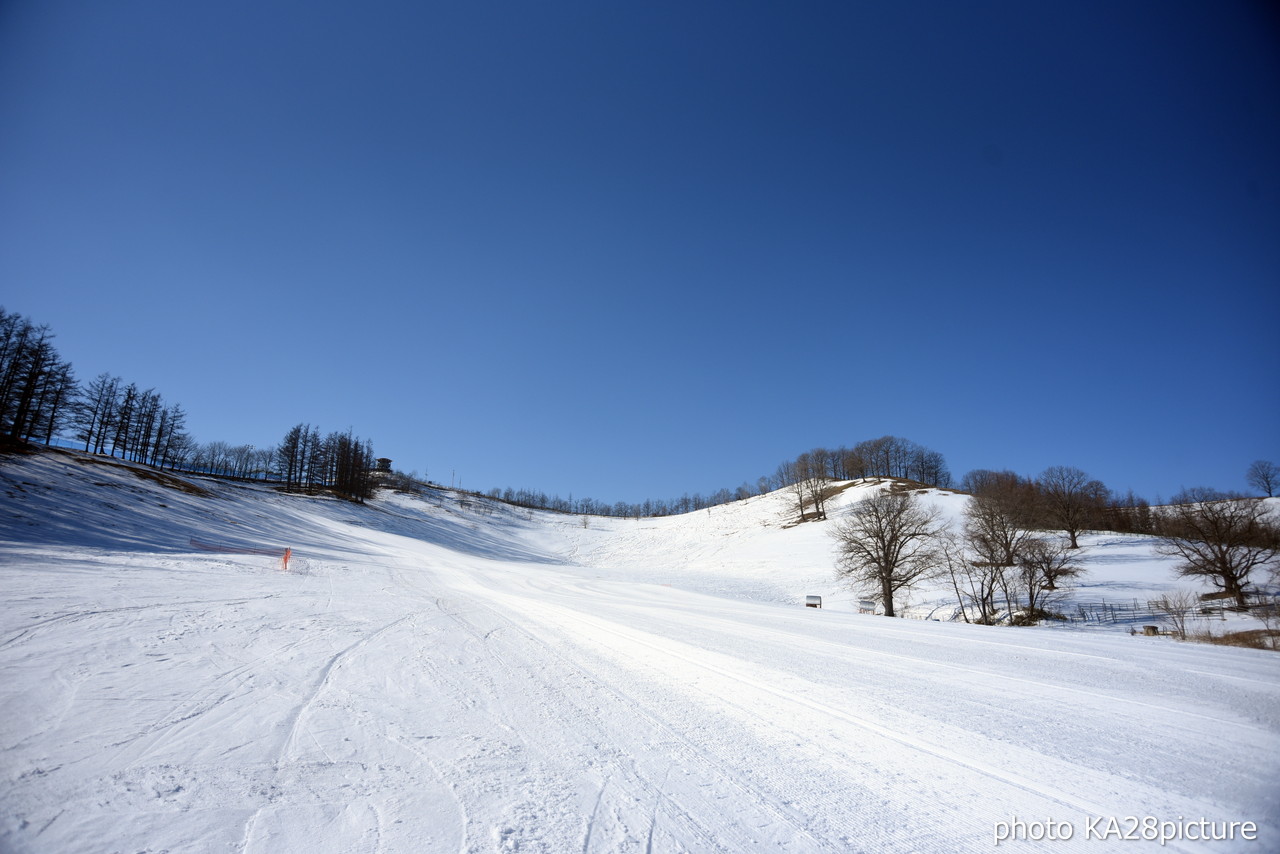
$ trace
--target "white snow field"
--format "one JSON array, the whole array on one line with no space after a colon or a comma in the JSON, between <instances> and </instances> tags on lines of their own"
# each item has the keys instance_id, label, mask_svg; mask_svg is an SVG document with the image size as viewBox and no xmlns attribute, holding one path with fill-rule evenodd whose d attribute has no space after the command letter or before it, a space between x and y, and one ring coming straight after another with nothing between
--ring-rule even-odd
<instances>
[{"instance_id":1,"label":"white snow field","mask_svg":"<svg viewBox=\"0 0 1280 854\"><path fill-rule=\"evenodd\" d=\"M1126 627L1021 629L863 615L835 580L827 523L786 526L787 497L768 495L685 516L635 521L529 512L442 490L414 496L385 492L365 506L201 479L162 476L100 458L55 451L0 459L0 851L27 852L692 852L1280 851L1280 654L1131 635ZM1090 536L1086 597L1144 598L1175 583L1168 566L1140 537ZM856 483L836 501L834 514L878 486ZM292 547L288 572L277 558L232 550ZM933 492L930 499L956 511L963 497ZM226 553L194 550L192 539L224 546ZM824 595L826 608L803 608L806 594ZM936 610L922 593L914 613Z\"/></svg>"}]
</instances>

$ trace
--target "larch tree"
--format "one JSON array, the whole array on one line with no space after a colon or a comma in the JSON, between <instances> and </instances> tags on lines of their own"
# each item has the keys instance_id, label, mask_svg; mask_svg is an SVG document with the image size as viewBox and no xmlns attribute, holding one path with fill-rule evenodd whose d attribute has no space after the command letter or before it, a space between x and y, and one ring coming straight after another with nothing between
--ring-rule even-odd
<instances>
[{"instance_id":1,"label":"larch tree","mask_svg":"<svg viewBox=\"0 0 1280 854\"><path fill-rule=\"evenodd\" d=\"M28 318L0 309L0 442L25 443L42 437L47 444L63 425L76 387L71 365L60 359L52 342L53 336L47 326L35 326Z\"/></svg>"}]
</instances>

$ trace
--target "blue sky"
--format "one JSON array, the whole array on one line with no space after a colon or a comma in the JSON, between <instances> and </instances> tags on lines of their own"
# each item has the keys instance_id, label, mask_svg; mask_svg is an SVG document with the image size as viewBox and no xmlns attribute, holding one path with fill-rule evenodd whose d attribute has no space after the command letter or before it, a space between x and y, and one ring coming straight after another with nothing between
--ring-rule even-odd
<instances>
[{"instance_id":1,"label":"blue sky","mask_svg":"<svg viewBox=\"0 0 1280 854\"><path fill-rule=\"evenodd\" d=\"M107 370L184 405L197 439L271 445L298 421L366 436L400 468L477 489L512 486L608 501L675 497L753 481L804 450L896 434L943 452L957 478L971 468L1080 467L1114 488L1162 498L1190 485L1242 490L1250 461L1280 458L1280 27L1265 3L1153 3L363 2L82 3L14 0L0 6L0 305L50 325L82 380Z\"/></svg>"}]
</instances>

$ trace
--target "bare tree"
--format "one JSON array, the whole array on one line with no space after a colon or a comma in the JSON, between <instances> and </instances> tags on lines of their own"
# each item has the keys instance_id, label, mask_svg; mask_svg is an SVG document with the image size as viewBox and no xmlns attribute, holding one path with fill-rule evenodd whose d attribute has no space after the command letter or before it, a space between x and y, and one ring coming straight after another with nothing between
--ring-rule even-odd
<instances>
[{"instance_id":1,"label":"bare tree","mask_svg":"<svg viewBox=\"0 0 1280 854\"><path fill-rule=\"evenodd\" d=\"M1108 490L1100 481L1091 479L1085 472L1077 468L1065 466L1054 466L1045 470L1037 480L1042 499L1042 508L1047 522L1066 532L1072 549L1079 548L1078 536L1098 519L1108 500Z\"/></svg>"},{"instance_id":2,"label":"bare tree","mask_svg":"<svg viewBox=\"0 0 1280 854\"><path fill-rule=\"evenodd\" d=\"M967 623L973 622L970 617L970 608L977 612L975 616L979 622L986 623L990 620L983 620L983 611L977 590L972 583L974 579L963 539L950 529L944 529L938 537L938 557L940 566L952 584L958 602L960 616Z\"/></svg>"},{"instance_id":3,"label":"bare tree","mask_svg":"<svg viewBox=\"0 0 1280 854\"><path fill-rule=\"evenodd\" d=\"M1021 565L1034 568L1044 582L1046 590L1055 591L1067 581L1083 574L1084 570L1079 561L1078 553L1058 540L1051 541L1043 538L1031 538L1023 545Z\"/></svg>"},{"instance_id":4,"label":"bare tree","mask_svg":"<svg viewBox=\"0 0 1280 854\"><path fill-rule=\"evenodd\" d=\"M199 450L199 443L188 433L180 432L175 437L169 449L170 469L185 469L190 467Z\"/></svg>"},{"instance_id":5,"label":"bare tree","mask_svg":"<svg viewBox=\"0 0 1280 854\"><path fill-rule=\"evenodd\" d=\"M1026 482L1015 476L1013 480L1001 479L972 496L966 506L963 533L967 563L968 585L979 613L980 622L990 624L998 615L997 594L1003 597L1006 610L1011 613L1017 608L1020 577L1015 571L1022 563L1027 543L1033 539L1029 527L1034 516L1034 503L1025 487Z\"/></svg>"},{"instance_id":6,"label":"bare tree","mask_svg":"<svg viewBox=\"0 0 1280 854\"><path fill-rule=\"evenodd\" d=\"M1280 467L1271 461L1259 460L1251 464L1247 472L1247 480L1249 484L1260 491L1265 493L1267 497L1273 497L1276 487L1280 485Z\"/></svg>"},{"instance_id":7,"label":"bare tree","mask_svg":"<svg viewBox=\"0 0 1280 854\"><path fill-rule=\"evenodd\" d=\"M1157 515L1157 530L1161 537L1156 550L1161 554L1179 559L1176 569L1181 577L1204 578L1219 590L1234 597L1238 606L1245 606L1253 570L1273 568L1280 558L1280 528L1263 500L1204 488L1195 488L1179 494L1172 505L1160 509Z\"/></svg>"},{"instance_id":8,"label":"bare tree","mask_svg":"<svg viewBox=\"0 0 1280 854\"><path fill-rule=\"evenodd\" d=\"M965 620L988 626L994 624L1000 612L997 595L1008 589L1011 566L972 559L972 554L966 551L964 555L964 561L957 569L957 588L962 588L961 602L966 611ZM973 619L969 620L969 611L972 611ZM967 598L967 609L964 604Z\"/></svg>"},{"instance_id":9,"label":"bare tree","mask_svg":"<svg viewBox=\"0 0 1280 854\"><path fill-rule=\"evenodd\" d=\"M832 531L838 545L837 573L856 588L874 592L883 603L885 616L895 616L894 597L901 591L909 589L934 569L937 561L941 524L938 510L921 502L913 493L883 491L864 499L852 507L847 516L839 520Z\"/></svg>"},{"instance_id":10,"label":"bare tree","mask_svg":"<svg viewBox=\"0 0 1280 854\"><path fill-rule=\"evenodd\" d=\"M1166 594L1159 599L1151 603L1154 609L1165 615L1173 626L1175 634L1182 640L1186 640L1188 620L1194 614L1198 604L1198 597L1187 591L1178 591L1171 594Z\"/></svg>"},{"instance_id":11,"label":"bare tree","mask_svg":"<svg viewBox=\"0 0 1280 854\"><path fill-rule=\"evenodd\" d=\"M800 522L825 519L825 491L827 480L824 466L815 459L811 452L802 453L796 460L782 463L777 469L776 478L796 501L797 517ZM813 515L806 512L807 507L813 507Z\"/></svg>"},{"instance_id":12,"label":"bare tree","mask_svg":"<svg viewBox=\"0 0 1280 854\"><path fill-rule=\"evenodd\" d=\"M1069 579L1082 573L1077 552L1060 540L1033 537L1026 540L1022 546L1018 568L1021 588L1026 597L1026 612L1030 620L1037 620L1048 614L1050 608L1061 596L1060 587Z\"/></svg>"},{"instance_id":13,"label":"bare tree","mask_svg":"<svg viewBox=\"0 0 1280 854\"><path fill-rule=\"evenodd\" d=\"M812 505L815 518L819 520L826 520L825 505L829 478L825 463L827 452L818 449L808 454L802 454L797 462L801 467L802 484L808 503Z\"/></svg>"},{"instance_id":14,"label":"bare tree","mask_svg":"<svg viewBox=\"0 0 1280 854\"><path fill-rule=\"evenodd\" d=\"M1266 633L1270 646L1273 650L1280 650L1280 604L1272 602L1253 610L1253 615L1264 623Z\"/></svg>"},{"instance_id":15,"label":"bare tree","mask_svg":"<svg viewBox=\"0 0 1280 854\"><path fill-rule=\"evenodd\" d=\"M73 418L73 425L76 429L75 437L84 441L84 450L99 453L104 451L108 433L114 421L121 379L104 372L99 375L82 390Z\"/></svg>"},{"instance_id":16,"label":"bare tree","mask_svg":"<svg viewBox=\"0 0 1280 854\"><path fill-rule=\"evenodd\" d=\"M794 461L787 461L779 465L774 476L779 488L787 493L796 500L797 516L798 521L804 521L805 492L798 464Z\"/></svg>"},{"instance_id":17,"label":"bare tree","mask_svg":"<svg viewBox=\"0 0 1280 854\"><path fill-rule=\"evenodd\" d=\"M978 561L993 564L1013 567L1020 563L1025 545L1032 537L1029 528L1029 511L1020 501L1016 493L1004 494L979 494L971 497L965 509L964 533L966 542Z\"/></svg>"}]
</instances>

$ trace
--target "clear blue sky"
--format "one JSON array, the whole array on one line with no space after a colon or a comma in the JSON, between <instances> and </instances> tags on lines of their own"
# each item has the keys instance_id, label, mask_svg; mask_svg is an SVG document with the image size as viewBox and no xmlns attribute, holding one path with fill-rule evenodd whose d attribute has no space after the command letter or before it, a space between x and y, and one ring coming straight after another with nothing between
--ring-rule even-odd
<instances>
[{"instance_id":1,"label":"clear blue sky","mask_svg":"<svg viewBox=\"0 0 1280 854\"><path fill-rule=\"evenodd\" d=\"M805 450L896 434L943 452L957 478L971 468L1009 468L1032 476L1050 465L1076 465L1115 488L1157 498L1194 484L1241 490L1251 460L1280 460L1280 31L1266 2L877 3L645 2L79 2L11 0L0 5L0 305L51 326L82 381L107 370L185 406L196 439L270 445L298 421L365 436L400 468L477 489L512 486L608 501L676 497L752 481Z\"/></svg>"}]
</instances>

